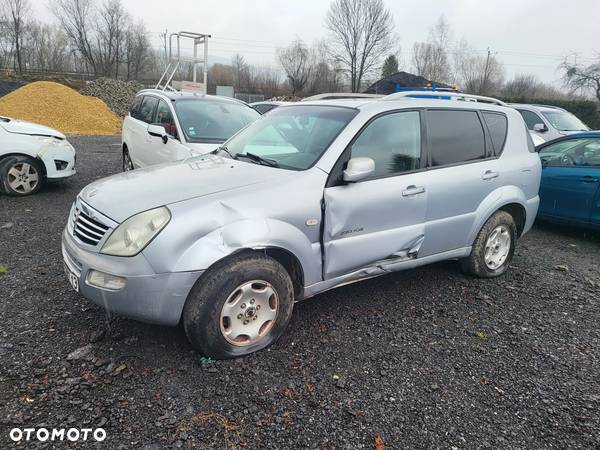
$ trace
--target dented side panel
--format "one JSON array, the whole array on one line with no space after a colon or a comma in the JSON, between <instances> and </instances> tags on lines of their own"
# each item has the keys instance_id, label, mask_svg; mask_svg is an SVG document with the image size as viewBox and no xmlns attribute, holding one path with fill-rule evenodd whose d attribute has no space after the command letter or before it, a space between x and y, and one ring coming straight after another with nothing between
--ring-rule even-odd
<instances>
[{"instance_id":1,"label":"dented side panel","mask_svg":"<svg viewBox=\"0 0 600 450\"><path fill-rule=\"evenodd\" d=\"M324 197L325 201L324 248L325 257L324 278L329 279L375 263L398 261L417 258L421 245L428 239L425 235L425 221L427 201L426 173L422 172L367 181L325 189ZM406 195L407 187L423 187L424 191L413 195Z\"/></svg>"}]
</instances>

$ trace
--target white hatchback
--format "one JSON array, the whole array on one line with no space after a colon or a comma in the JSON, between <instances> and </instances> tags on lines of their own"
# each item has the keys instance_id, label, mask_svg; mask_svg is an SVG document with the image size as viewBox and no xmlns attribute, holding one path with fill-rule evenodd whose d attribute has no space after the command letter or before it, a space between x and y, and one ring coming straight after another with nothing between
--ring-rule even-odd
<instances>
[{"instance_id":1,"label":"white hatchback","mask_svg":"<svg viewBox=\"0 0 600 450\"><path fill-rule=\"evenodd\" d=\"M259 113L245 103L232 98L148 89L140 92L136 95L130 111L124 119L122 131L123 171L157 164L181 160L195 155L207 153L215 149L244 127L260 117Z\"/></svg>"},{"instance_id":2,"label":"white hatchback","mask_svg":"<svg viewBox=\"0 0 600 450\"><path fill-rule=\"evenodd\" d=\"M0 192L15 196L23 196L32 194L38 191L46 180L57 180L70 177L76 173L75 168L76 151L63 134L56 130L45 126L0 116Z\"/></svg>"}]
</instances>

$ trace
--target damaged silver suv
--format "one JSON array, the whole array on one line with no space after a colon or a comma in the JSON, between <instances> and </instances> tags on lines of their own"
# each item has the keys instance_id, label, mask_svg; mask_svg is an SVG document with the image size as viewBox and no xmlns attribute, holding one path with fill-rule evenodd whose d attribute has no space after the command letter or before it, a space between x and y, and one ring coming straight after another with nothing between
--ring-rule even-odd
<instances>
[{"instance_id":1,"label":"damaged silver suv","mask_svg":"<svg viewBox=\"0 0 600 450\"><path fill-rule=\"evenodd\" d=\"M281 106L239 132L211 154L121 174L96 181L82 190L73 206L62 240L66 273L74 289L106 310L139 320L164 325L183 325L192 345L213 358L231 358L260 350L279 338L289 321L294 302L351 282L447 259L458 259L465 273L483 277L497 277L508 269L518 238L530 229L537 213L541 165L519 111L467 97L411 98L404 93L377 99L319 101Z\"/></svg>"}]
</instances>

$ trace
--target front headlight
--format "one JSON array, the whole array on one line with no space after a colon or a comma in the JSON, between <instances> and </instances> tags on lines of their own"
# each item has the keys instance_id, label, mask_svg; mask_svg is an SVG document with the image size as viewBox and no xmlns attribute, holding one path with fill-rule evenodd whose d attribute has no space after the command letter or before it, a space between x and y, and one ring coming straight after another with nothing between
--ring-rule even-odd
<instances>
[{"instance_id":1,"label":"front headlight","mask_svg":"<svg viewBox=\"0 0 600 450\"><path fill-rule=\"evenodd\" d=\"M155 209L143 212L131 217L118 226L113 232L102 248L101 253L114 256L134 256L144 249L148 244L168 223L171 217L170 211L165 207L161 207Z\"/></svg>"}]
</instances>

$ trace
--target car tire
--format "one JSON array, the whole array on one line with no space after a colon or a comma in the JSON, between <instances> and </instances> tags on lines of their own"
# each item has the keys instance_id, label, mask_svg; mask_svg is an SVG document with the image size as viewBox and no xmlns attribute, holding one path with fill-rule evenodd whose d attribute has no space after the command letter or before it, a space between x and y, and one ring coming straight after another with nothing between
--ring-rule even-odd
<instances>
[{"instance_id":1,"label":"car tire","mask_svg":"<svg viewBox=\"0 0 600 450\"><path fill-rule=\"evenodd\" d=\"M35 194L41 188L44 183L44 173L41 163L37 160L28 156L22 155L16 155L3 158L0 162L0 188L3 193L13 196L25 196Z\"/></svg>"},{"instance_id":2,"label":"car tire","mask_svg":"<svg viewBox=\"0 0 600 450\"><path fill-rule=\"evenodd\" d=\"M461 269L467 274L484 278L491 278L499 276L505 273L509 266L514 253L517 237L516 227L514 219L508 212L502 211L498 211L489 218L480 231L473 244L470 256L461 260Z\"/></svg>"},{"instance_id":3,"label":"car tire","mask_svg":"<svg viewBox=\"0 0 600 450\"><path fill-rule=\"evenodd\" d=\"M123 172L134 170L135 168L134 166L127 148L126 147L123 151L122 160L122 168Z\"/></svg>"},{"instance_id":4,"label":"car tire","mask_svg":"<svg viewBox=\"0 0 600 450\"><path fill-rule=\"evenodd\" d=\"M294 302L292 281L284 267L277 261L265 255L246 252L238 254L216 264L203 275L192 289L184 307L183 316L183 325L187 336L193 346L205 355L215 359L227 359L246 355L265 348L277 340L285 330L291 317Z\"/></svg>"}]
</instances>

